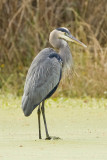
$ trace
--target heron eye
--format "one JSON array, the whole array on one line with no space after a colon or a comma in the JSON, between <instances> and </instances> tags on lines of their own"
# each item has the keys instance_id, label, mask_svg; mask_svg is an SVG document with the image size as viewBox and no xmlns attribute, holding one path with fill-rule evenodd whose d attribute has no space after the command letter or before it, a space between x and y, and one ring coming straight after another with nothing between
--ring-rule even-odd
<instances>
[{"instance_id":1,"label":"heron eye","mask_svg":"<svg viewBox=\"0 0 107 160\"><path fill-rule=\"evenodd\" d=\"M65 35L68 36L68 34L69 33L65 32Z\"/></svg>"}]
</instances>

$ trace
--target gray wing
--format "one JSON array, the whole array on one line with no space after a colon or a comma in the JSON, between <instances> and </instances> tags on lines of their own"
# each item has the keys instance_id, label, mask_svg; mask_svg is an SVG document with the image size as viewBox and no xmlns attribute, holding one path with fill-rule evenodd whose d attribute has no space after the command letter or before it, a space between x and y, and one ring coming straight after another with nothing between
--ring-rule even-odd
<instances>
[{"instance_id":1,"label":"gray wing","mask_svg":"<svg viewBox=\"0 0 107 160\"><path fill-rule=\"evenodd\" d=\"M31 65L28 72L26 79L24 90L24 94L22 98L22 108L24 112L25 115L27 116L31 114L35 106L39 105L42 100L43 102L43 100L55 86L59 83L61 71L61 66L57 59L55 57L53 58L49 58L49 55L54 51L51 49L44 49L36 56Z\"/></svg>"}]
</instances>

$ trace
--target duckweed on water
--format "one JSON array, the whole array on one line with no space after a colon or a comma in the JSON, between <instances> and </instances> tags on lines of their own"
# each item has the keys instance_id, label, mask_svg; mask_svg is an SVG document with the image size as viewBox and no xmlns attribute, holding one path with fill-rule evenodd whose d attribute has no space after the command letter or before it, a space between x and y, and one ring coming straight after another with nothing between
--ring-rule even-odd
<instances>
[{"instance_id":1,"label":"duckweed on water","mask_svg":"<svg viewBox=\"0 0 107 160\"><path fill-rule=\"evenodd\" d=\"M107 106L107 99L102 98L96 99L98 98L92 98L88 97L84 98L73 98L62 97L58 98L51 98L46 101L46 106L49 107L55 107L53 106L60 107L66 107L70 106L74 108L75 107L81 107L85 108L83 107L102 108L106 108ZM8 108L12 107L15 108L19 108L21 105L21 98L23 97L19 97L15 95L11 94L1 94L0 97L0 108Z\"/></svg>"}]
</instances>

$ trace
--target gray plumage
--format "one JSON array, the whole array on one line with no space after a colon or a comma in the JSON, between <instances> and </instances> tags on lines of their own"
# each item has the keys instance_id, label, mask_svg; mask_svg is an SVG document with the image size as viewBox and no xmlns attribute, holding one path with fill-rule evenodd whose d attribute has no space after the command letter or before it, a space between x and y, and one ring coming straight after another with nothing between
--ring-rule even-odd
<instances>
[{"instance_id":1,"label":"gray plumage","mask_svg":"<svg viewBox=\"0 0 107 160\"><path fill-rule=\"evenodd\" d=\"M66 28L62 28L64 27L53 30L50 34L49 39L49 41L53 47L59 49L59 54L51 48L46 48L41 51L34 59L28 71L24 88L24 93L22 99L22 108L25 115L25 116L29 116L36 107L39 106L38 109L38 114L39 134L39 138L41 139L40 117L41 110L42 111L45 127L46 133L46 137L47 139L51 139L51 138L48 133L45 116L44 107L44 100L48 98L54 93L58 86L61 78L62 72L64 73L66 69L70 69L72 65L72 57L69 46L68 45L66 41L70 41L75 42L85 47L86 47L84 44L71 35L70 31Z\"/></svg>"},{"instance_id":2,"label":"gray plumage","mask_svg":"<svg viewBox=\"0 0 107 160\"><path fill-rule=\"evenodd\" d=\"M61 62L60 64L56 58L49 58L50 55L54 53L56 53L53 49L49 48L45 48L47 49L44 49L36 56L31 65L28 71L28 73L26 79L24 90L24 94L22 100L22 106L25 116L29 116L32 112L34 108L40 104L46 97L53 88L59 83L60 77L60 72L62 72L62 67Z\"/></svg>"}]
</instances>

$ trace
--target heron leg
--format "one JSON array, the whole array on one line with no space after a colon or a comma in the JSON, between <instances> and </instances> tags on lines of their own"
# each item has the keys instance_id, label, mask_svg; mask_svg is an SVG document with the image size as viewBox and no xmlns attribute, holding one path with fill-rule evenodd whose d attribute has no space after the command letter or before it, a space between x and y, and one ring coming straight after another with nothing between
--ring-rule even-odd
<instances>
[{"instance_id":1,"label":"heron leg","mask_svg":"<svg viewBox=\"0 0 107 160\"><path fill-rule=\"evenodd\" d=\"M40 117L41 114L40 103L37 111L38 117L38 121L39 133L39 139L42 139L41 134L41 130Z\"/></svg>"},{"instance_id":2,"label":"heron leg","mask_svg":"<svg viewBox=\"0 0 107 160\"><path fill-rule=\"evenodd\" d=\"M41 108L43 117L45 127L46 135L46 139L51 139L49 136L47 126L46 122L45 113L44 102L43 100Z\"/></svg>"}]
</instances>

